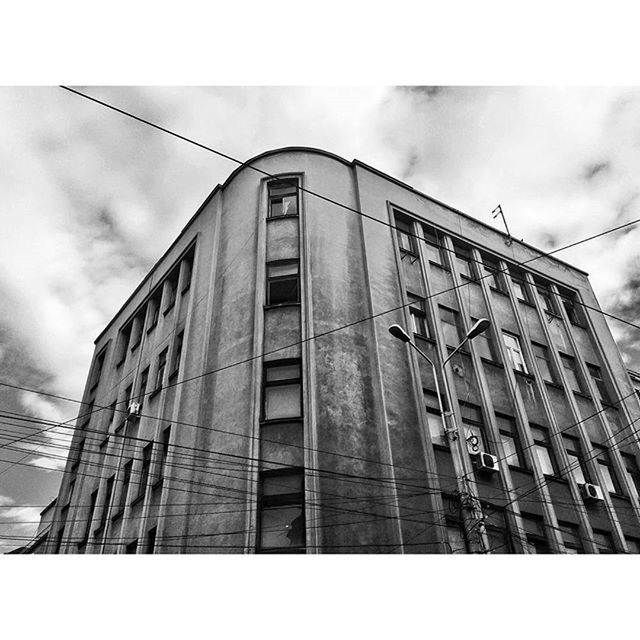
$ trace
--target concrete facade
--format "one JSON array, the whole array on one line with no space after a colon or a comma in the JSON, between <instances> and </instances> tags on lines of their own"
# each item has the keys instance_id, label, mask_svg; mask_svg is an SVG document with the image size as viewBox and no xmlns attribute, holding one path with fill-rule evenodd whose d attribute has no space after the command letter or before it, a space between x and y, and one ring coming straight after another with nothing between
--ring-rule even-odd
<instances>
[{"instance_id":1,"label":"concrete facade","mask_svg":"<svg viewBox=\"0 0 640 640\"><path fill-rule=\"evenodd\" d=\"M635 552L640 551L639 442L631 425L640 418L640 407L630 379L585 274L467 216L358 161L349 162L319 149L289 148L264 153L241 166L213 192L96 341L96 350L49 534L39 553L213 553L294 552L454 553ZM438 413L433 374L423 359L387 332L393 322L413 331L416 344L439 364L479 317L491 320L489 331L451 359L444 378L452 396L446 436ZM479 468L478 450L494 455L497 471ZM462 521L472 502L476 521L470 528ZM461 459L457 464L451 453L459 438ZM601 488L586 498L585 483Z\"/></svg>"}]
</instances>

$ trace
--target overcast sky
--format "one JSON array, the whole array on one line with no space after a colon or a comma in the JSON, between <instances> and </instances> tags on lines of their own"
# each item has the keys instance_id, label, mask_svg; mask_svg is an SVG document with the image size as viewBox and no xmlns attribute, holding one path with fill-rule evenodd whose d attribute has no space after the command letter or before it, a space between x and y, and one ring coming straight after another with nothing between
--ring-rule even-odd
<instances>
[{"instance_id":1,"label":"overcast sky","mask_svg":"<svg viewBox=\"0 0 640 640\"><path fill-rule=\"evenodd\" d=\"M317 146L349 159L359 159L491 225L491 212L500 202L513 235L546 251L640 217L640 90L629 88L268 88L89 88L86 92L242 160L271 148L292 145ZM58 88L0 88L0 216L0 381L80 399L93 350L94 339L217 183L223 182L236 165ZM65 457L65 429L57 430L44 448L17 442L22 451L0 450L0 535L31 535L41 510L56 494ZM588 273L603 309L635 322L638 318L640 224L557 255ZM73 419L78 406L0 386L0 409L57 421ZM631 368L640 369L640 335L633 329L612 321L608 322ZM2 417L4 436L19 431Z\"/></svg>"}]
</instances>

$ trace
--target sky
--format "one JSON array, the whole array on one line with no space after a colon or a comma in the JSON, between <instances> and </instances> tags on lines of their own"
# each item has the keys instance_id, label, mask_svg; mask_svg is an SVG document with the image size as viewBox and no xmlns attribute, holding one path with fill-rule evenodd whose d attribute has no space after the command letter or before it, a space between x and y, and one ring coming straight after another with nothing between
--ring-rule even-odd
<instances>
[{"instance_id":1,"label":"sky","mask_svg":"<svg viewBox=\"0 0 640 640\"><path fill-rule=\"evenodd\" d=\"M91 87L80 90L244 161L268 149L292 145L320 147L349 159L358 159L501 230L491 213L500 203L513 236L546 251L640 217L640 90L635 88L449 87ZM81 398L96 337L215 186L224 181L237 165L56 87L0 87L0 214L0 381L74 399ZM57 493L71 430L63 425L41 436L37 442L22 441L0 450L0 536L31 536L42 509ZM640 229L640 224L561 253L558 257L588 272L602 308L636 323L640 306ZM0 385L0 411L26 414L55 422L73 421L78 405ZM640 334L630 326L608 321L629 367L640 370ZM28 433L9 418L1 418L1 443Z\"/></svg>"}]
</instances>

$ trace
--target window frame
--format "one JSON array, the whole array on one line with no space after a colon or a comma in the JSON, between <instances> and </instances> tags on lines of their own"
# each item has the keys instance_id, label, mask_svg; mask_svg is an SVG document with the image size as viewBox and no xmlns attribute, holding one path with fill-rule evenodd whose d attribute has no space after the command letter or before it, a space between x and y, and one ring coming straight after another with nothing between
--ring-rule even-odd
<instances>
[{"instance_id":1,"label":"window frame","mask_svg":"<svg viewBox=\"0 0 640 640\"><path fill-rule=\"evenodd\" d=\"M502 331L503 343L507 352L508 359L512 366L512 369L516 372L523 373L527 375L530 375L524 355L524 351L519 336L503 329ZM518 366L519 364L513 356L514 350L520 357L522 369ZM507 340L509 338L515 341L517 348L510 346Z\"/></svg>"},{"instance_id":2,"label":"window frame","mask_svg":"<svg viewBox=\"0 0 640 640\"><path fill-rule=\"evenodd\" d=\"M264 423L283 421L287 422L301 420L304 414L303 381L302 361L298 358L291 358L286 359L264 362L262 373L262 392L261 415L261 422ZM267 401L268 389L283 386L292 386L296 384L298 385L299 414L295 416L284 416L273 418L267 417ZM267 370L272 369L290 367L294 365L298 366L298 377L294 378L286 378L279 380L274 380L268 381Z\"/></svg>"},{"instance_id":3,"label":"window frame","mask_svg":"<svg viewBox=\"0 0 640 640\"><path fill-rule=\"evenodd\" d=\"M431 339L431 333L426 310L426 299L410 292L406 292L409 303L408 307L413 335L422 338ZM424 327L424 332L421 332L416 329Z\"/></svg>"},{"instance_id":4,"label":"window frame","mask_svg":"<svg viewBox=\"0 0 640 640\"><path fill-rule=\"evenodd\" d=\"M267 211L267 220L299 217L300 201L299 191L300 189L298 177L281 177L267 182L267 198L268 202ZM287 213L273 214L273 206L278 200L283 206L285 198L290 198L293 196L295 200L295 213ZM281 194L275 194L271 191L278 188L286 190Z\"/></svg>"},{"instance_id":5,"label":"window frame","mask_svg":"<svg viewBox=\"0 0 640 640\"><path fill-rule=\"evenodd\" d=\"M396 211L394 221L398 246L401 256L408 255L418 257L418 252L417 239L413 231L414 227L413 220Z\"/></svg>"},{"instance_id":6,"label":"window frame","mask_svg":"<svg viewBox=\"0 0 640 640\"><path fill-rule=\"evenodd\" d=\"M271 261L266 263L266 270L265 307L269 308L300 304L301 298L300 259L292 259ZM285 300L278 302L272 302L271 284L285 282L290 280L293 281L295 277L295 299ZM282 276L273 276L269 274L270 267L286 266L288 265L296 265L296 273Z\"/></svg>"},{"instance_id":7,"label":"window frame","mask_svg":"<svg viewBox=\"0 0 640 640\"><path fill-rule=\"evenodd\" d=\"M588 470L584 464L584 458L580 441L578 437L566 433L562 433L562 440L565 451L569 460L569 464L565 471L579 486L590 482L590 478ZM579 471L579 477L576 476L576 471ZM574 462L578 462L578 466L576 468Z\"/></svg>"},{"instance_id":8,"label":"window frame","mask_svg":"<svg viewBox=\"0 0 640 640\"><path fill-rule=\"evenodd\" d=\"M529 422L529 427L533 444L534 463L538 464L543 475L551 477L558 477L559 469L551 441L550 430L544 426ZM538 455L540 449L544 450L551 467L552 474L545 472L543 464ZM541 438L537 436L536 431L544 437Z\"/></svg>"}]
</instances>

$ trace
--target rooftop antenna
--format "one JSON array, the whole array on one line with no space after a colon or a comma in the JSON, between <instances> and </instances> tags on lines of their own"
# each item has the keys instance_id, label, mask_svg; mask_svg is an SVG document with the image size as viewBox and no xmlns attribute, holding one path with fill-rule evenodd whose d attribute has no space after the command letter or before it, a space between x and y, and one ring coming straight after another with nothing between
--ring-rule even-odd
<instances>
[{"instance_id":1,"label":"rooftop antenna","mask_svg":"<svg viewBox=\"0 0 640 640\"><path fill-rule=\"evenodd\" d=\"M500 204L492 211L494 220L499 214L501 216L507 233L507 237L505 240L506 245L509 246L513 243L513 238L511 234L503 211Z\"/></svg>"}]
</instances>

